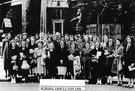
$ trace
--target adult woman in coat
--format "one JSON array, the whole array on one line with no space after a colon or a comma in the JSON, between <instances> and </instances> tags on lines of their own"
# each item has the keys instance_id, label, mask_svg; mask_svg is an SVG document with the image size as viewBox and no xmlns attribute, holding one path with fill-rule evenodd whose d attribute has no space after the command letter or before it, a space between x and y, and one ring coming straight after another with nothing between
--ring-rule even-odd
<instances>
[{"instance_id":1,"label":"adult woman in coat","mask_svg":"<svg viewBox=\"0 0 135 91\"><path fill-rule=\"evenodd\" d=\"M104 55L104 51L101 47L100 49L100 44L101 43L97 42L95 44L95 49L93 49L90 53L90 55L92 59L92 77L97 79L97 84L102 84L102 80L105 76L105 62L106 56Z\"/></svg>"},{"instance_id":2,"label":"adult woman in coat","mask_svg":"<svg viewBox=\"0 0 135 91\"><path fill-rule=\"evenodd\" d=\"M127 36L126 40L125 43L126 41L124 48L124 73L125 77L129 79L129 81L127 87L133 88L131 87L135 86L133 85L135 76L135 70L130 70L130 67L133 68L135 67L134 65L135 63L135 49L134 40L131 36Z\"/></svg>"}]
</instances>

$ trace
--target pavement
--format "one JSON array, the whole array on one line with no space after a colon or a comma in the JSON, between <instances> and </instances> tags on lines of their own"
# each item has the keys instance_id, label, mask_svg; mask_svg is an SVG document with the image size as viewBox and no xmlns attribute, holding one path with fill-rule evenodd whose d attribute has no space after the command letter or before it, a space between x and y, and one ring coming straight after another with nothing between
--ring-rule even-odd
<instances>
[{"instance_id":1,"label":"pavement","mask_svg":"<svg viewBox=\"0 0 135 91\"><path fill-rule=\"evenodd\" d=\"M8 81L5 77L5 73L3 67L3 61L0 56L0 91L39 91L40 84L38 83L19 83L13 84ZM102 85L90 84L86 84L86 91L135 91L135 88L128 88L117 86L116 84L110 85ZM116 77L113 78L114 82L118 81L117 80ZM124 79L124 82L127 82L127 79Z\"/></svg>"},{"instance_id":2,"label":"pavement","mask_svg":"<svg viewBox=\"0 0 135 91\"><path fill-rule=\"evenodd\" d=\"M40 91L39 88L40 87L39 83L20 83L12 84L8 82L0 82L0 91ZM87 85L86 86L86 91L135 91L135 88L127 88L121 87L114 85L101 85L89 84Z\"/></svg>"}]
</instances>

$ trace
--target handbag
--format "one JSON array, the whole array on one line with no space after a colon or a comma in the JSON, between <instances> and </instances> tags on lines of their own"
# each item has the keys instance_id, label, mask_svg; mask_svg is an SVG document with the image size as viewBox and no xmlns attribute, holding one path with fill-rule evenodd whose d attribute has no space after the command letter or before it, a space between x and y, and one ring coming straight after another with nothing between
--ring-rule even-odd
<instances>
[{"instance_id":1,"label":"handbag","mask_svg":"<svg viewBox=\"0 0 135 91\"><path fill-rule=\"evenodd\" d=\"M120 61L118 65L118 71L121 71L123 68L121 61L119 60Z\"/></svg>"},{"instance_id":2,"label":"handbag","mask_svg":"<svg viewBox=\"0 0 135 91\"><path fill-rule=\"evenodd\" d=\"M23 62L21 68L25 70L29 69L30 67L30 66L27 61L28 60L23 60Z\"/></svg>"},{"instance_id":3,"label":"handbag","mask_svg":"<svg viewBox=\"0 0 135 91\"><path fill-rule=\"evenodd\" d=\"M32 59L30 64L31 68L33 68L37 67L37 63L36 59Z\"/></svg>"},{"instance_id":4,"label":"handbag","mask_svg":"<svg viewBox=\"0 0 135 91\"><path fill-rule=\"evenodd\" d=\"M18 66L17 65L13 65L13 70L17 70L16 71L18 70Z\"/></svg>"},{"instance_id":5,"label":"handbag","mask_svg":"<svg viewBox=\"0 0 135 91\"><path fill-rule=\"evenodd\" d=\"M111 72L117 74L117 58L115 58L112 65Z\"/></svg>"}]
</instances>

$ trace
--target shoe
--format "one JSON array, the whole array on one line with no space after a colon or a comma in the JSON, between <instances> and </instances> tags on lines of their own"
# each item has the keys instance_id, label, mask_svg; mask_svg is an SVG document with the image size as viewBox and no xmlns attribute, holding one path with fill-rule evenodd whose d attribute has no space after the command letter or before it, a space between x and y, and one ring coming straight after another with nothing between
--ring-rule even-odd
<instances>
[{"instance_id":1,"label":"shoe","mask_svg":"<svg viewBox=\"0 0 135 91\"><path fill-rule=\"evenodd\" d=\"M11 79L11 83L13 83L13 79Z\"/></svg>"},{"instance_id":2,"label":"shoe","mask_svg":"<svg viewBox=\"0 0 135 91\"><path fill-rule=\"evenodd\" d=\"M16 83L16 79L14 79L14 83Z\"/></svg>"},{"instance_id":3,"label":"shoe","mask_svg":"<svg viewBox=\"0 0 135 91\"><path fill-rule=\"evenodd\" d=\"M129 88L129 85L126 85L123 87L128 88Z\"/></svg>"},{"instance_id":4,"label":"shoe","mask_svg":"<svg viewBox=\"0 0 135 91\"><path fill-rule=\"evenodd\" d=\"M129 88L134 88L134 85L130 85Z\"/></svg>"},{"instance_id":5,"label":"shoe","mask_svg":"<svg viewBox=\"0 0 135 91\"><path fill-rule=\"evenodd\" d=\"M25 78L22 78L22 81L25 81Z\"/></svg>"}]
</instances>

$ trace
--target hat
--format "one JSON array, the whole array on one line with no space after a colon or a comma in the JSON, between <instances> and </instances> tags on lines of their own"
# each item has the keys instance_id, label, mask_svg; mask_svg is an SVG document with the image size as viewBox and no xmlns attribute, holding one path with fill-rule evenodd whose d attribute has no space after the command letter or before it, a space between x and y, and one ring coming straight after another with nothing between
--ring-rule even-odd
<instances>
[{"instance_id":1,"label":"hat","mask_svg":"<svg viewBox=\"0 0 135 91\"><path fill-rule=\"evenodd\" d=\"M36 41L37 44L40 43L44 44L43 40L40 39Z\"/></svg>"},{"instance_id":2,"label":"hat","mask_svg":"<svg viewBox=\"0 0 135 91\"><path fill-rule=\"evenodd\" d=\"M29 35L26 33L22 33L22 37L24 35Z\"/></svg>"}]
</instances>

